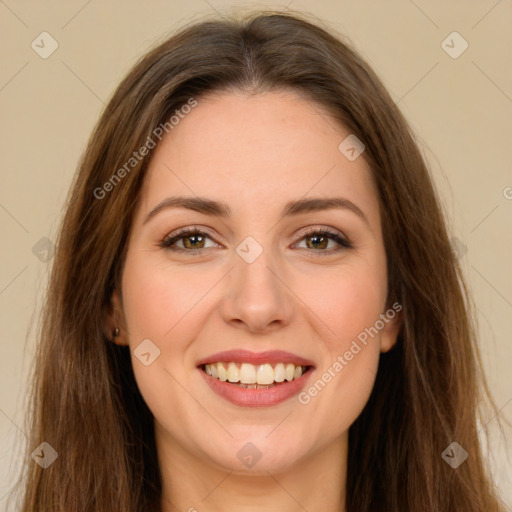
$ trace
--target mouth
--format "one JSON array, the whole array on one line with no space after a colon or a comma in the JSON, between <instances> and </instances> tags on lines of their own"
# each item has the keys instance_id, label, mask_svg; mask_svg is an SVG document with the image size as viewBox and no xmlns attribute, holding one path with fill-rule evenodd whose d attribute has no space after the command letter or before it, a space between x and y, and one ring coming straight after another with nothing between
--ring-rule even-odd
<instances>
[{"instance_id":1,"label":"mouth","mask_svg":"<svg viewBox=\"0 0 512 512\"><path fill-rule=\"evenodd\" d=\"M217 395L237 406L246 407L266 407L273 406L290 399L301 391L306 385L315 369L313 362L309 360L288 352L280 351L272 351L256 353L244 350L233 350L214 354L197 362L197 367L209 388Z\"/></svg>"},{"instance_id":2,"label":"mouth","mask_svg":"<svg viewBox=\"0 0 512 512\"><path fill-rule=\"evenodd\" d=\"M309 365L296 365L292 363L267 363L256 365L249 363L239 363L233 362L218 362L201 365L200 369L213 378L240 388L251 389L269 389L283 384L289 382L297 380L313 368Z\"/></svg>"}]
</instances>

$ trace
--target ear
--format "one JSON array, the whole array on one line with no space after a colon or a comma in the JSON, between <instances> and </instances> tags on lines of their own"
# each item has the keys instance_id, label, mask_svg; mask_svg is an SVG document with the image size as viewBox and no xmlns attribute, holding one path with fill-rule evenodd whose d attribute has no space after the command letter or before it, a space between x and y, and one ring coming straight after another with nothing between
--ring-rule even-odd
<instances>
[{"instance_id":1,"label":"ear","mask_svg":"<svg viewBox=\"0 0 512 512\"><path fill-rule=\"evenodd\" d=\"M119 294L117 290L115 290L112 295L111 299L111 303L105 318L106 337L116 344L126 346L128 345L128 339L125 320L124 317L123 310Z\"/></svg>"},{"instance_id":2,"label":"ear","mask_svg":"<svg viewBox=\"0 0 512 512\"><path fill-rule=\"evenodd\" d=\"M382 314L384 324L384 328L381 331L381 347L380 349L382 353L388 352L396 344L403 320L402 313L402 305L396 302Z\"/></svg>"}]
</instances>

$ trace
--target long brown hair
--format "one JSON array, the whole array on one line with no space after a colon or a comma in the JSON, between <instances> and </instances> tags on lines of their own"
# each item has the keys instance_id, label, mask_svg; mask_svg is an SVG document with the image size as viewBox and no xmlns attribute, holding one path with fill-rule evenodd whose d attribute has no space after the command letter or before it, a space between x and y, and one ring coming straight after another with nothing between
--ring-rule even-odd
<instances>
[{"instance_id":1,"label":"long brown hair","mask_svg":"<svg viewBox=\"0 0 512 512\"><path fill-rule=\"evenodd\" d=\"M79 512L106 511L141 512L159 508L161 482L156 456L152 416L138 390L132 370L128 348L113 344L104 328L113 290L118 288L131 220L150 155L146 155L110 187L103 187L153 135L155 129L192 98L199 102L208 91L229 90L256 92L291 88L323 108L366 145L363 156L371 167L378 188L389 278L389 306L398 300L403 307L403 325L395 348L382 356L374 390L362 414L349 429L347 512L467 512L504 510L484 466L476 427L481 400L490 403L477 351L473 307L447 233L447 229L430 175L408 124L374 72L343 37L298 13L257 12L240 18L205 20L184 28L143 57L117 88L98 122L78 168L59 235L47 298L43 313L34 374L31 413L28 417L29 452L45 441L59 453L57 460L44 470L27 455L22 512ZM454 470L441 455L455 441L469 453L467 460Z\"/></svg>"}]
</instances>

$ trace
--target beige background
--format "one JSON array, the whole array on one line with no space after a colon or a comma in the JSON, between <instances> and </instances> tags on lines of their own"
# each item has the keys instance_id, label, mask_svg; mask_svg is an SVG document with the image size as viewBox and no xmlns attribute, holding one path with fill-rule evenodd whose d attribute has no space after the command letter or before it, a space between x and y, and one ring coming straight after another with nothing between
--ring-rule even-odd
<instances>
[{"instance_id":1,"label":"beige background","mask_svg":"<svg viewBox=\"0 0 512 512\"><path fill-rule=\"evenodd\" d=\"M218 0L156 1L146 3L131 1L56 1L38 2L0 0L0 25L1 43L0 94L1 130L0 225L2 235L0 281L0 510L5 509L5 495L13 485L19 447L24 439L22 424L25 385L34 344L34 325L48 269L44 259L45 236L54 241L57 223L76 164L94 123L121 78L148 47L188 21L218 13L226 14L232 5L281 9L286 3L259 4ZM496 402L506 416L512 419L512 346L510 339L512 311L512 229L512 171L510 161L512 138L512 0L447 1L405 0L387 1L285 0L291 8L313 13L349 38L374 68L414 128L436 180L455 237L459 239L461 260L478 306L482 349L485 365ZM512 438L509 428L504 439L495 438L495 458L491 460L499 488L512 504L512 471L503 446ZM454 60L440 45L455 30L470 44L467 50ZM30 46L46 30L58 43L58 48L47 60L40 57ZM496 420L490 419L485 427L495 431ZM458 50L462 41L447 42Z\"/></svg>"}]
</instances>

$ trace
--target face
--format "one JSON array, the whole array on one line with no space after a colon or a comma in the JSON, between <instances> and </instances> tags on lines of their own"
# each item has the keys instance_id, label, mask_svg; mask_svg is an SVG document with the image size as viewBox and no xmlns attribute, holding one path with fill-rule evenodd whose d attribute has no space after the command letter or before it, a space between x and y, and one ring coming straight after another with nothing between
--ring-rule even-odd
<instances>
[{"instance_id":1,"label":"face","mask_svg":"<svg viewBox=\"0 0 512 512\"><path fill-rule=\"evenodd\" d=\"M198 100L198 105L173 128L153 153L131 229L121 286L113 297L121 327L120 343L129 344L135 377L142 394L155 419L157 446L208 465L241 472L283 471L347 440L347 430L363 409L373 387L380 352L390 350L396 339L399 315L386 313L387 275L377 192L363 157L350 161L337 147L350 134L319 107L293 92L268 92L252 96L225 91ZM225 382L242 378L247 382L275 383L268 389ZM252 467L246 456L262 456ZM179 195L196 203L175 200Z\"/></svg>"}]
</instances>

